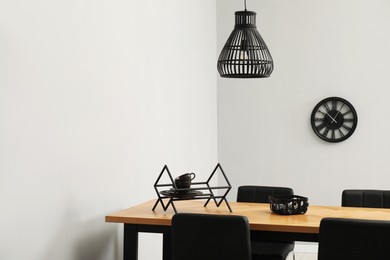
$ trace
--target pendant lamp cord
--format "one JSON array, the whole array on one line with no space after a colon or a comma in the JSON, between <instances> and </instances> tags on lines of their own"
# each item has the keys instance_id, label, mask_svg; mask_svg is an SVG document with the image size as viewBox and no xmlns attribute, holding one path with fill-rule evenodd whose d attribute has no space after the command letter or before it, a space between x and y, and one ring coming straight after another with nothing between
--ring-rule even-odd
<instances>
[{"instance_id":1,"label":"pendant lamp cord","mask_svg":"<svg viewBox=\"0 0 390 260\"><path fill-rule=\"evenodd\" d=\"M247 11L246 2L246 0L244 0L244 3L245 11Z\"/></svg>"}]
</instances>

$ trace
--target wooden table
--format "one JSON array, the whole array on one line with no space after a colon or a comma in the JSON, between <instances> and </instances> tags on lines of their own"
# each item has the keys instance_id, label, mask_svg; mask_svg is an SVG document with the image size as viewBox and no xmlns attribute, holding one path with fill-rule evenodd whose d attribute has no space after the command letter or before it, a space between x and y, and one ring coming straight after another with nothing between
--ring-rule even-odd
<instances>
[{"instance_id":1,"label":"wooden table","mask_svg":"<svg viewBox=\"0 0 390 260\"><path fill-rule=\"evenodd\" d=\"M350 218L382 220L386 220L390 221L390 209L359 208L330 206L309 206L308 211L303 215L280 215L274 214L270 211L269 204L229 202L233 211L231 214L226 206L222 204L218 209L215 205L209 204L206 208L203 201L189 200L174 202L179 213L187 212L194 213L235 215L242 215L247 217L249 221L251 230L254 236L265 237L270 240L288 240L318 242L319 225L322 218L327 217ZM151 210L156 200L152 200L141 204L106 216L106 222L120 223L124 223L124 260L138 260L138 232L163 233L163 260L171 260L171 236L170 231L171 219L175 212L170 207L165 213L159 205L154 212Z\"/></svg>"}]
</instances>

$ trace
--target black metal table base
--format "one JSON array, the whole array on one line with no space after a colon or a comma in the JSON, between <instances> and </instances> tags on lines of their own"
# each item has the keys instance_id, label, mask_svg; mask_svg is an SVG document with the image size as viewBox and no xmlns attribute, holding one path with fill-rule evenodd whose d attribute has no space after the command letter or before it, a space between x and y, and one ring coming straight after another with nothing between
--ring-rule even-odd
<instances>
[{"instance_id":1,"label":"black metal table base","mask_svg":"<svg viewBox=\"0 0 390 260\"><path fill-rule=\"evenodd\" d=\"M138 234L143 232L148 233L159 233L163 235L163 260L172 260L171 237L171 226L154 225L128 224L124 224L124 249L123 260L138 260ZM268 241L284 241L288 240L293 241L318 242L318 234L297 233L289 232L258 231L251 230L251 238L260 240L265 239Z\"/></svg>"}]
</instances>

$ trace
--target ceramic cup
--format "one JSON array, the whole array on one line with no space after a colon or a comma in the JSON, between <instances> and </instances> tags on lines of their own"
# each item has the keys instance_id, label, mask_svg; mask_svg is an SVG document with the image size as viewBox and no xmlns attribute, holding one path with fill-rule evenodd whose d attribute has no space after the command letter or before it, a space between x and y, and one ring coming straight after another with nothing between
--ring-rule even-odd
<instances>
[{"instance_id":1,"label":"ceramic cup","mask_svg":"<svg viewBox=\"0 0 390 260\"><path fill-rule=\"evenodd\" d=\"M177 188L181 189L190 188L192 180L194 179L196 175L193 173L188 173L181 175L176 178L175 179L175 184Z\"/></svg>"}]
</instances>

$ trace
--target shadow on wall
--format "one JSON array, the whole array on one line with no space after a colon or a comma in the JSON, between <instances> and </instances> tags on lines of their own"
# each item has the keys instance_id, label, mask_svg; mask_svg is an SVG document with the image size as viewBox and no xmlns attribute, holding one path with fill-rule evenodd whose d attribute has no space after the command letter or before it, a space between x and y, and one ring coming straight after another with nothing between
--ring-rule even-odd
<instances>
[{"instance_id":1,"label":"shadow on wall","mask_svg":"<svg viewBox=\"0 0 390 260\"><path fill-rule=\"evenodd\" d=\"M110 225L104 222L104 216L99 217L99 218L85 222L73 222L68 220L63 226L57 237L53 238L50 248L44 260L50 260L54 259L59 260L119 260L122 256L120 252L118 237L118 225Z\"/></svg>"}]
</instances>

